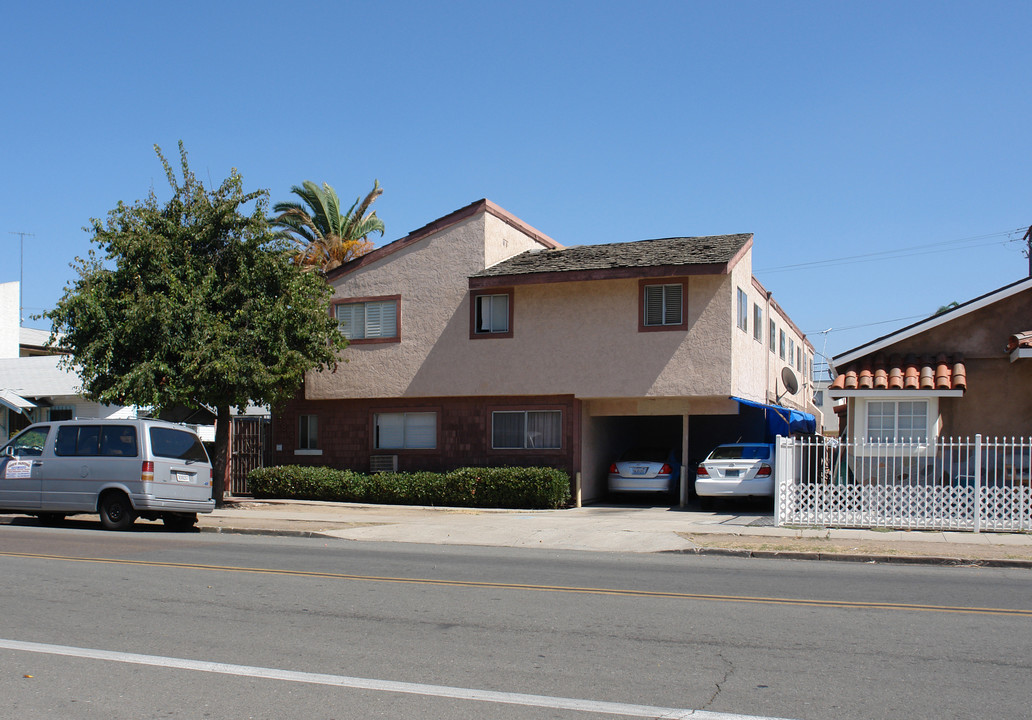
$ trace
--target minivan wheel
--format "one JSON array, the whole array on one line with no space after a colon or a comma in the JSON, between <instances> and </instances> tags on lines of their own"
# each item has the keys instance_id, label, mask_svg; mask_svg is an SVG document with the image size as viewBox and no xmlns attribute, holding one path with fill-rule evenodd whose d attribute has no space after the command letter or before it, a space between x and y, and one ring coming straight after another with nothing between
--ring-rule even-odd
<instances>
[{"instance_id":1,"label":"minivan wheel","mask_svg":"<svg viewBox=\"0 0 1032 720\"><path fill-rule=\"evenodd\" d=\"M101 497L99 511L102 526L106 529L120 531L131 527L135 520L135 514L130 501L126 495L120 492L110 492Z\"/></svg>"},{"instance_id":2,"label":"minivan wheel","mask_svg":"<svg viewBox=\"0 0 1032 720\"><path fill-rule=\"evenodd\" d=\"M177 531L187 531L193 528L196 523L198 518L196 513L167 513L162 516L163 523L168 530Z\"/></svg>"}]
</instances>

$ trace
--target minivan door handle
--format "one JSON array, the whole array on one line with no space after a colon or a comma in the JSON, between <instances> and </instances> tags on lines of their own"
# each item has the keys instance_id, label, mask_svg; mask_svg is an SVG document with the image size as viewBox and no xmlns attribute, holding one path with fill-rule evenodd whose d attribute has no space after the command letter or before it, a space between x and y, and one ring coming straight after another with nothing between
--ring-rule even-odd
<instances>
[{"instance_id":1,"label":"minivan door handle","mask_svg":"<svg viewBox=\"0 0 1032 720\"><path fill-rule=\"evenodd\" d=\"M43 466L43 463L40 461L33 461L32 464L33 467L39 467Z\"/></svg>"}]
</instances>

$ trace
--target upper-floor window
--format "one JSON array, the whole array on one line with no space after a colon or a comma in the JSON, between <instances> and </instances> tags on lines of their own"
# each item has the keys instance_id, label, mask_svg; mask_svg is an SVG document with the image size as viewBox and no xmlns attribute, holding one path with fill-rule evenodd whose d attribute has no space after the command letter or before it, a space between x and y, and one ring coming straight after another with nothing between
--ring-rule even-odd
<instances>
[{"instance_id":1,"label":"upper-floor window","mask_svg":"<svg viewBox=\"0 0 1032 720\"><path fill-rule=\"evenodd\" d=\"M491 289L490 291L474 292L471 297L470 338L495 337L513 337L513 298L514 294L512 289Z\"/></svg>"},{"instance_id":2,"label":"upper-floor window","mask_svg":"<svg viewBox=\"0 0 1032 720\"><path fill-rule=\"evenodd\" d=\"M399 334L399 297L357 301L350 301L336 304L335 313L341 332L351 341L360 341L364 340L383 341L397 340Z\"/></svg>"},{"instance_id":3,"label":"upper-floor window","mask_svg":"<svg viewBox=\"0 0 1032 720\"><path fill-rule=\"evenodd\" d=\"M743 289L737 287L737 327L743 331L748 332L748 299L747 295Z\"/></svg>"},{"instance_id":4,"label":"upper-floor window","mask_svg":"<svg viewBox=\"0 0 1032 720\"><path fill-rule=\"evenodd\" d=\"M557 449L562 447L562 413L558 410L546 410L544 411L497 411L492 413L492 448L497 449Z\"/></svg>"},{"instance_id":5,"label":"upper-floor window","mask_svg":"<svg viewBox=\"0 0 1032 720\"><path fill-rule=\"evenodd\" d=\"M497 295L480 295L475 297L476 308L475 333L506 333L509 329L509 296L505 294Z\"/></svg>"},{"instance_id":6,"label":"upper-floor window","mask_svg":"<svg viewBox=\"0 0 1032 720\"><path fill-rule=\"evenodd\" d=\"M763 325L763 311L759 304L753 304L753 335L755 340L762 343Z\"/></svg>"},{"instance_id":7,"label":"upper-floor window","mask_svg":"<svg viewBox=\"0 0 1032 720\"><path fill-rule=\"evenodd\" d=\"M374 418L374 448L379 449L436 449L437 412L392 412L390 413L375 413Z\"/></svg>"},{"instance_id":8,"label":"upper-floor window","mask_svg":"<svg viewBox=\"0 0 1032 720\"><path fill-rule=\"evenodd\" d=\"M802 372L803 363L802 358L803 354L802 351L802 347L797 348L796 357L796 369L800 372Z\"/></svg>"},{"instance_id":9,"label":"upper-floor window","mask_svg":"<svg viewBox=\"0 0 1032 720\"><path fill-rule=\"evenodd\" d=\"M776 326L775 322L772 318L769 322L769 348L772 353L776 352Z\"/></svg>"},{"instance_id":10,"label":"upper-floor window","mask_svg":"<svg viewBox=\"0 0 1032 720\"><path fill-rule=\"evenodd\" d=\"M675 284L666 284L644 285L643 290L643 323L645 327L679 326L683 325L683 286L680 282Z\"/></svg>"},{"instance_id":11,"label":"upper-floor window","mask_svg":"<svg viewBox=\"0 0 1032 720\"><path fill-rule=\"evenodd\" d=\"M779 356L783 361L786 357L786 335L784 330L779 330Z\"/></svg>"},{"instance_id":12,"label":"upper-floor window","mask_svg":"<svg viewBox=\"0 0 1032 720\"><path fill-rule=\"evenodd\" d=\"M795 344L794 339L789 338L788 344L789 342L788 349L787 361L789 365L794 364L795 358Z\"/></svg>"}]
</instances>

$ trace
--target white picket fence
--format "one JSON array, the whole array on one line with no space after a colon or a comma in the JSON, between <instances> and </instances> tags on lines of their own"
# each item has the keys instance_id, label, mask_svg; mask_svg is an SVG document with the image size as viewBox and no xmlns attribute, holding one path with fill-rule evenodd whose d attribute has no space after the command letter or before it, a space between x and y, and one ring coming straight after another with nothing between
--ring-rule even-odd
<instances>
[{"instance_id":1,"label":"white picket fence","mask_svg":"<svg viewBox=\"0 0 1032 720\"><path fill-rule=\"evenodd\" d=\"M819 437L778 438L776 449L776 519L779 526L873 528L968 531L1032 531L1032 438L985 439L978 434L972 439L938 438L929 442L905 443L838 442Z\"/></svg>"}]
</instances>

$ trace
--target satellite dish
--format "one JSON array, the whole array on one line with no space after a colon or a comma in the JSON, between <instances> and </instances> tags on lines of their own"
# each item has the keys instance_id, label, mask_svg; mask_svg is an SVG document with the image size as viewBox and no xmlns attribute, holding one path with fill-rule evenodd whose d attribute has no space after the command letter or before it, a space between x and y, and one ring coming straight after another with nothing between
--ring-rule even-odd
<instances>
[{"instance_id":1,"label":"satellite dish","mask_svg":"<svg viewBox=\"0 0 1032 720\"><path fill-rule=\"evenodd\" d=\"M790 394L794 394L798 392L799 388L799 383L797 378L792 369L786 366L783 369L781 373L781 378L786 390Z\"/></svg>"}]
</instances>

